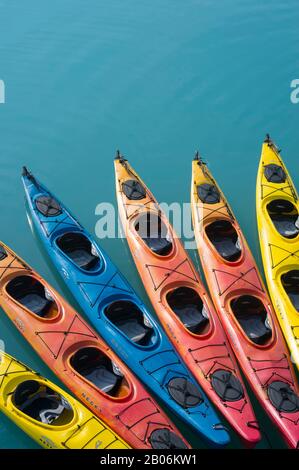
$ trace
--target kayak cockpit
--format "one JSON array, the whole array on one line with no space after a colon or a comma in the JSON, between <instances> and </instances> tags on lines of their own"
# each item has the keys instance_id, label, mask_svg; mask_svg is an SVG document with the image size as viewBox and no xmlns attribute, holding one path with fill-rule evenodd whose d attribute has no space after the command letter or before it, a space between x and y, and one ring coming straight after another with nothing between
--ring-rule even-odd
<instances>
[{"instance_id":1,"label":"kayak cockpit","mask_svg":"<svg viewBox=\"0 0 299 470\"><path fill-rule=\"evenodd\" d=\"M290 201L282 199L278 199L271 202L267 205L267 210L270 218L274 226L280 235L284 236L283 237L291 239L296 237L299 233L299 216L298 212L296 208Z\"/></svg>"},{"instance_id":2,"label":"kayak cockpit","mask_svg":"<svg viewBox=\"0 0 299 470\"><path fill-rule=\"evenodd\" d=\"M129 390L129 386L121 371L118 368L103 352L97 348L93 347L87 347L81 349L74 354L71 359L70 362L71 367L79 374L93 384L104 393L113 397L123 397L127 395Z\"/></svg>"},{"instance_id":3,"label":"kayak cockpit","mask_svg":"<svg viewBox=\"0 0 299 470\"><path fill-rule=\"evenodd\" d=\"M262 302L256 297L249 295L243 295L231 301L231 309L236 319L246 335L250 340L259 345L264 345L272 338L272 330L268 318L267 312Z\"/></svg>"},{"instance_id":4,"label":"kayak cockpit","mask_svg":"<svg viewBox=\"0 0 299 470\"><path fill-rule=\"evenodd\" d=\"M202 334L206 333L209 327L209 318L204 303L196 291L188 287L180 287L170 292L166 295L166 299L169 306L188 330L195 334Z\"/></svg>"},{"instance_id":5,"label":"kayak cockpit","mask_svg":"<svg viewBox=\"0 0 299 470\"><path fill-rule=\"evenodd\" d=\"M77 232L68 232L56 239L56 243L60 250L78 267L86 271L93 271L99 268L100 263L100 259L98 254L91 242L83 233Z\"/></svg>"},{"instance_id":6,"label":"kayak cockpit","mask_svg":"<svg viewBox=\"0 0 299 470\"><path fill-rule=\"evenodd\" d=\"M69 403L60 395L47 386L36 380L28 380L19 384L14 392L12 399L14 406L19 410L31 418L44 424L55 426L62 426L70 423L73 419L74 413Z\"/></svg>"},{"instance_id":7,"label":"kayak cockpit","mask_svg":"<svg viewBox=\"0 0 299 470\"><path fill-rule=\"evenodd\" d=\"M237 261L240 257L242 252L239 237L237 232L230 221L226 220L218 220L208 225L205 229L207 236L214 247L222 258L227 261L233 262Z\"/></svg>"},{"instance_id":8,"label":"kayak cockpit","mask_svg":"<svg viewBox=\"0 0 299 470\"><path fill-rule=\"evenodd\" d=\"M105 314L109 321L113 324L132 342L142 346L148 346L153 344L155 333L153 327L147 318L143 314L141 310L133 302L120 300L112 303L105 310Z\"/></svg>"},{"instance_id":9,"label":"kayak cockpit","mask_svg":"<svg viewBox=\"0 0 299 470\"><path fill-rule=\"evenodd\" d=\"M281 276L281 282L283 287L295 309L299 312L299 270L291 270Z\"/></svg>"},{"instance_id":10,"label":"kayak cockpit","mask_svg":"<svg viewBox=\"0 0 299 470\"><path fill-rule=\"evenodd\" d=\"M158 215L149 211L139 216L135 224L135 229L138 234L151 251L155 254L162 256L167 256L172 250L173 245L166 226L159 215Z\"/></svg>"},{"instance_id":11,"label":"kayak cockpit","mask_svg":"<svg viewBox=\"0 0 299 470\"><path fill-rule=\"evenodd\" d=\"M7 285L6 288L8 295L34 314L42 318L50 319L56 317L58 313L58 307L50 293L43 284L33 277L28 275L24 275L13 278Z\"/></svg>"}]
</instances>

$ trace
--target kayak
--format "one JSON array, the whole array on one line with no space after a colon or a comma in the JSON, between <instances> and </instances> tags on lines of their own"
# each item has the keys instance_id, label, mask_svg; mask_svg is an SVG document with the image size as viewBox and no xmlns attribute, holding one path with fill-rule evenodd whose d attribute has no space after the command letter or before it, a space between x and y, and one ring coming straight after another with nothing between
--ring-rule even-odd
<instances>
[{"instance_id":1,"label":"kayak","mask_svg":"<svg viewBox=\"0 0 299 470\"><path fill-rule=\"evenodd\" d=\"M167 407L210 444L216 446L225 446L229 441L229 436L208 400L172 347L165 334L125 279L109 258L90 235L56 197L39 182L27 169L23 170L23 181L29 208L29 217L34 228L51 260L68 288L98 333L136 375Z\"/></svg>"},{"instance_id":2,"label":"kayak","mask_svg":"<svg viewBox=\"0 0 299 470\"><path fill-rule=\"evenodd\" d=\"M93 413L103 420L134 448L150 449L155 448L187 448L186 444L173 425L144 388L129 370L70 305L42 278L10 249L0 242L0 269L1 273L0 284L0 305L15 325L48 366Z\"/></svg>"},{"instance_id":3,"label":"kayak","mask_svg":"<svg viewBox=\"0 0 299 470\"><path fill-rule=\"evenodd\" d=\"M243 234L225 197L202 160L196 155L192 165L191 201L194 231L198 249L206 279L215 305L240 365L257 398L290 447L297 448L299 440L299 410L298 387L288 352L271 304L251 252Z\"/></svg>"},{"instance_id":4,"label":"kayak","mask_svg":"<svg viewBox=\"0 0 299 470\"><path fill-rule=\"evenodd\" d=\"M41 446L47 449L129 449L130 447L112 431L109 427L96 417L83 405L56 385L41 376L16 359L0 350L0 410L20 428Z\"/></svg>"},{"instance_id":5,"label":"kayak","mask_svg":"<svg viewBox=\"0 0 299 470\"><path fill-rule=\"evenodd\" d=\"M272 302L294 362L299 370L299 236L298 222L299 218L299 204L297 192L290 176L283 162L278 149L268 135L263 145L257 179L256 200L257 216L260 245L266 279Z\"/></svg>"},{"instance_id":6,"label":"kayak","mask_svg":"<svg viewBox=\"0 0 299 470\"><path fill-rule=\"evenodd\" d=\"M233 353L213 306L191 260L167 219L159 207L153 195L126 160L119 155L115 160L116 188L120 219L134 260L144 285L158 316L174 346L192 373L214 404L222 413L247 446L252 446L260 440L259 428L253 411Z\"/></svg>"}]
</instances>

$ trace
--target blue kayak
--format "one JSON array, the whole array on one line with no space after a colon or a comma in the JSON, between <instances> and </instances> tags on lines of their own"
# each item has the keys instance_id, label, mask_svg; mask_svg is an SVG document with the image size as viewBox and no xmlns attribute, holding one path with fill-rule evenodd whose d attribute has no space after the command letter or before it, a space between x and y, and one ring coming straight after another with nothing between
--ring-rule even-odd
<instances>
[{"instance_id":1,"label":"blue kayak","mask_svg":"<svg viewBox=\"0 0 299 470\"><path fill-rule=\"evenodd\" d=\"M25 167L22 177L28 203L30 219L51 260L68 288L98 333L139 378L167 407L210 444L216 446L224 446L230 442L229 436L207 398L173 348L165 333L148 311L143 303L107 255L89 234L55 196L46 189Z\"/></svg>"}]
</instances>

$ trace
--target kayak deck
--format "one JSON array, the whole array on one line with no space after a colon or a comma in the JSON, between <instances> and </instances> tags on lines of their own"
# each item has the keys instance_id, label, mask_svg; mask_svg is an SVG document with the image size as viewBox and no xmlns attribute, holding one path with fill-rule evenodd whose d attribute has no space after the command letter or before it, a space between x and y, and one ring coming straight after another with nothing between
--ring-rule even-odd
<instances>
[{"instance_id":1,"label":"kayak deck","mask_svg":"<svg viewBox=\"0 0 299 470\"><path fill-rule=\"evenodd\" d=\"M298 227L299 205L297 192L286 167L282 160L277 148L268 137L263 145L257 180L256 203L260 245L267 283L276 314L292 355L293 360L299 371L299 248Z\"/></svg>"}]
</instances>

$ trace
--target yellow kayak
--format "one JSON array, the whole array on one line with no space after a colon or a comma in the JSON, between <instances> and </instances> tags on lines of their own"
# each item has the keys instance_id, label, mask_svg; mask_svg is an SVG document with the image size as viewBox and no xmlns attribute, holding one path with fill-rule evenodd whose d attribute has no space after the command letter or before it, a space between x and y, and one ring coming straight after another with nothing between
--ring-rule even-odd
<instances>
[{"instance_id":1,"label":"yellow kayak","mask_svg":"<svg viewBox=\"0 0 299 470\"><path fill-rule=\"evenodd\" d=\"M6 415L19 427L41 446L48 449L127 449L130 447L100 420L93 415L87 408L61 389L6 353L0 351L0 410Z\"/></svg>"},{"instance_id":2,"label":"yellow kayak","mask_svg":"<svg viewBox=\"0 0 299 470\"><path fill-rule=\"evenodd\" d=\"M290 176L282 160L279 151L268 135L263 144L257 179L256 200L258 229L264 269L268 287L275 310L294 362L299 370L299 203L297 193Z\"/></svg>"}]
</instances>

